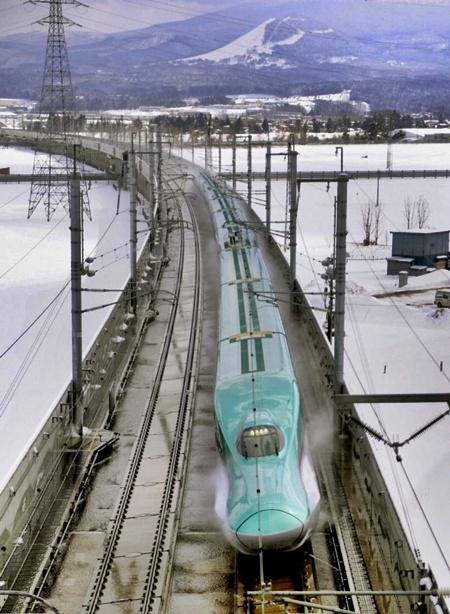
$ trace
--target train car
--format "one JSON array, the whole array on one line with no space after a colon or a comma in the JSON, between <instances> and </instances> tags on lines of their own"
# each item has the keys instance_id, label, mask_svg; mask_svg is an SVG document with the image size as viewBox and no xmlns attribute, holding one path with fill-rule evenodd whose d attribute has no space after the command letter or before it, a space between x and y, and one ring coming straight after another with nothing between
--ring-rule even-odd
<instances>
[{"instance_id":1,"label":"train car","mask_svg":"<svg viewBox=\"0 0 450 614\"><path fill-rule=\"evenodd\" d=\"M308 455L298 389L282 323L268 273L254 235L246 220L238 198L220 186L207 175L202 176L212 207L220 261L220 303L217 374L215 392L216 437L226 474L226 499L225 520L227 536L236 548L245 553L257 553L262 549L291 550L300 546L309 536L317 519L320 497L317 481Z\"/></svg>"}]
</instances>

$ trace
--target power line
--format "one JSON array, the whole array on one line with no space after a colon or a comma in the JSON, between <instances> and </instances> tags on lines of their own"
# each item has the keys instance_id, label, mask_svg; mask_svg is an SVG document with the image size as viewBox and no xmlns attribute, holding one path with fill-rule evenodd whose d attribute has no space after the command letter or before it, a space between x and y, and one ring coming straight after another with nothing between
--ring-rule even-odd
<instances>
[{"instance_id":1,"label":"power line","mask_svg":"<svg viewBox=\"0 0 450 614\"><path fill-rule=\"evenodd\" d=\"M61 309L68 295L68 291L65 297L57 308L55 313L53 313L53 319L51 319L52 314L49 314L48 318L43 324L40 330L27 351L26 355L21 364L3 397L0 403L0 417L6 409L8 403L11 401L26 373L30 367L37 353L48 334L50 329ZM53 300L51 306L56 307ZM70 283L68 281L66 287Z\"/></svg>"},{"instance_id":2,"label":"power line","mask_svg":"<svg viewBox=\"0 0 450 614\"><path fill-rule=\"evenodd\" d=\"M28 187L27 189L13 197L11 199L0 205L0 210L13 202L22 196L26 193L28 193Z\"/></svg>"},{"instance_id":3,"label":"power line","mask_svg":"<svg viewBox=\"0 0 450 614\"><path fill-rule=\"evenodd\" d=\"M0 279L2 279L29 256L39 245L43 243L44 240L48 238L61 223L66 219L68 214L66 213L47 233L30 248L12 265L2 273L0 275Z\"/></svg>"},{"instance_id":4,"label":"power line","mask_svg":"<svg viewBox=\"0 0 450 614\"><path fill-rule=\"evenodd\" d=\"M0 360L12 349L41 318L50 308L57 300L68 286L71 283L68 280L61 289L56 295L43 309L34 319L19 335L0 355Z\"/></svg>"}]
</instances>

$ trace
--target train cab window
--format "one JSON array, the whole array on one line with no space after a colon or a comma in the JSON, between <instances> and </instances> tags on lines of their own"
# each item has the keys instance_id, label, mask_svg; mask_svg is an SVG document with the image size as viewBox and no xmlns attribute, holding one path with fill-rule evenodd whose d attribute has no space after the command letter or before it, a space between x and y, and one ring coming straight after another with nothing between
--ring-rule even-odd
<instances>
[{"instance_id":1,"label":"train cab window","mask_svg":"<svg viewBox=\"0 0 450 614\"><path fill-rule=\"evenodd\" d=\"M284 444L282 433L276 427L269 425L260 425L252 427L246 428L241 434L238 440L237 445L239 452L246 458L262 457L274 455L278 455Z\"/></svg>"}]
</instances>

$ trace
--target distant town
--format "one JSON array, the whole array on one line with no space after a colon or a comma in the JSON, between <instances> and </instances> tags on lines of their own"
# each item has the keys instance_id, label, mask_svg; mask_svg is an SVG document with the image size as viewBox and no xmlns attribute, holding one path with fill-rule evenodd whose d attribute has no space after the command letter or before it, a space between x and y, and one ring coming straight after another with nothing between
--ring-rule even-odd
<instances>
[{"instance_id":1,"label":"distant town","mask_svg":"<svg viewBox=\"0 0 450 614\"><path fill-rule=\"evenodd\" d=\"M294 134L299 144L327 142L335 143L394 142L450 142L450 118L440 113L420 113L402 114L395 110L372 111L367 103L353 101L348 90L332 95L281 98L263 95L192 98L185 98L181 106L144 106L133 109L119 109L92 111L80 111L75 114L74 131L92 133L141 130L154 123L165 131L188 142L201 140L202 135L209 133L213 140L221 137L226 144L227 136L252 133L257 140L267 140L269 134L272 141L284 142L290 134ZM37 132L42 125L36 102L22 99L0 99L0 128L18 128ZM78 108L83 109L83 99L78 99Z\"/></svg>"}]
</instances>

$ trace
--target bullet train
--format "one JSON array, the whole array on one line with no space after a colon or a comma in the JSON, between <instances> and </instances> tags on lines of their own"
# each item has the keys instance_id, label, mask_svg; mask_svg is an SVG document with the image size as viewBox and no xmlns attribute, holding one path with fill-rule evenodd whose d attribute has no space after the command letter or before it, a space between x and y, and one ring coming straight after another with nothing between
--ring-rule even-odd
<instances>
[{"instance_id":1,"label":"bullet train","mask_svg":"<svg viewBox=\"0 0 450 614\"><path fill-rule=\"evenodd\" d=\"M300 546L311 534L318 516L320 495L315 474L308 454L298 389L283 327L267 270L238 199L204 173L202 177L212 208L220 262L220 302L217 373L215 391L216 438L225 470L225 531L232 544L241 552L252 554L265 550L292 550Z\"/></svg>"}]
</instances>

